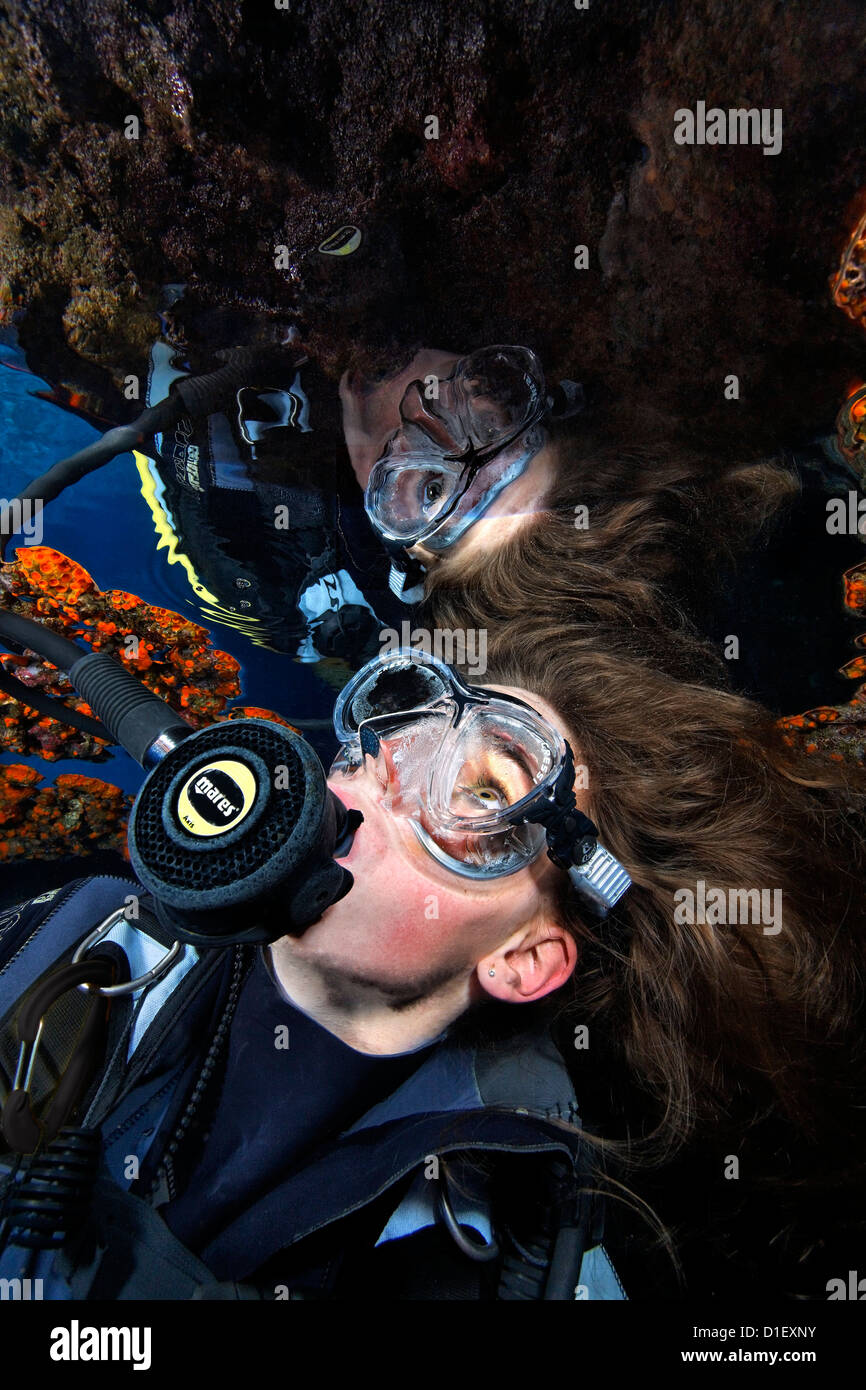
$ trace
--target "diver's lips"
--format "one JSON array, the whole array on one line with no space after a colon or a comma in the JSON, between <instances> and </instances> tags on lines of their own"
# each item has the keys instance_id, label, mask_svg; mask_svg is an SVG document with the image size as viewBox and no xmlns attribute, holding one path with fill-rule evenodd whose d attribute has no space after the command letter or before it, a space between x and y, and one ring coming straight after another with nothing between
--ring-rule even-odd
<instances>
[{"instance_id":1,"label":"diver's lips","mask_svg":"<svg viewBox=\"0 0 866 1390\"><path fill-rule=\"evenodd\" d=\"M334 848L333 857L337 862L348 866L355 852L359 833L368 819L360 805L356 803L354 795L347 797L345 788L341 785L339 792L333 786L330 777L328 783L329 790L340 802L347 813L354 812L361 817L360 824L356 827L348 847L340 843L345 837L341 836Z\"/></svg>"},{"instance_id":2,"label":"diver's lips","mask_svg":"<svg viewBox=\"0 0 866 1390\"><path fill-rule=\"evenodd\" d=\"M355 836L360 826L364 821L364 816L359 810L345 806L344 802L340 802L344 813L342 826L333 850L333 858L337 860L349 857Z\"/></svg>"}]
</instances>

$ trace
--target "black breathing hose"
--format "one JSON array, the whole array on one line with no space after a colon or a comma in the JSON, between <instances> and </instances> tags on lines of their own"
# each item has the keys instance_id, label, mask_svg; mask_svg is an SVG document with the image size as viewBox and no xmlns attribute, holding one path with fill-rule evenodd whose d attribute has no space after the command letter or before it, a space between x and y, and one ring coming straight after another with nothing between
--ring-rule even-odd
<instances>
[{"instance_id":1,"label":"black breathing hose","mask_svg":"<svg viewBox=\"0 0 866 1390\"><path fill-rule=\"evenodd\" d=\"M0 636L6 645L13 645L20 650L29 649L66 673L89 650L58 634L31 618L0 610Z\"/></svg>"},{"instance_id":2,"label":"black breathing hose","mask_svg":"<svg viewBox=\"0 0 866 1390\"><path fill-rule=\"evenodd\" d=\"M0 669L0 689L15 700L36 711L67 724L83 732L110 742L114 741L108 729L97 721L66 706L60 701L28 686L23 682Z\"/></svg>"},{"instance_id":3,"label":"black breathing hose","mask_svg":"<svg viewBox=\"0 0 866 1390\"><path fill-rule=\"evenodd\" d=\"M0 641L18 648L28 648L67 674L72 684L88 703L101 714L104 722L86 730L121 746L143 765L153 747L168 737L173 743L191 733L191 727L162 700L144 687L139 679L106 653L92 651L51 631L32 619L0 610ZM74 723L65 707L56 701L56 718ZM28 688L23 686L20 699L26 703Z\"/></svg>"},{"instance_id":4,"label":"black breathing hose","mask_svg":"<svg viewBox=\"0 0 866 1390\"><path fill-rule=\"evenodd\" d=\"M179 418L183 409L182 401L174 395L147 410L132 424L111 429L93 443L75 454L59 462L33 480L20 492L15 500L38 500L43 505L53 500L69 486L109 462L118 455L136 448L153 434L167 428ZM13 532L5 531L0 540L0 557L5 558L6 548ZM11 503L8 514L15 514Z\"/></svg>"},{"instance_id":5,"label":"black breathing hose","mask_svg":"<svg viewBox=\"0 0 866 1390\"><path fill-rule=\"evenodd\" d=\"M166 399L147 409L131 424L114 427L88 446L56 464L28 484L6 509L7 519L14 516L14 501L38 501L43 505L53 500L69 486L122 454L140 446L154 435L169 429L186 413L200 417L220 411L265 363L273 364L275 349L260 350L237 348L220 353L227 364L212 373L177 380ZM0 541L0 560L5 560L6 548L14 532L4 528Z\"/></svg>"}]
</instances>

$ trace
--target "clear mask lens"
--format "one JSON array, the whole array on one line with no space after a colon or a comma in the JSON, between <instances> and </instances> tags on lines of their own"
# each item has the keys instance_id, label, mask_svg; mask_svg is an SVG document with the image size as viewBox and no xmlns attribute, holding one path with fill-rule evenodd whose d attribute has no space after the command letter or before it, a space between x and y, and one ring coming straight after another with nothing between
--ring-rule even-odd
<instances>
[{"instance_id":1,"label":"clear mask lens","mask_svg":"<svg viewBox=\"0 0 866 1390\"><path fill-rule=\"evenodd\" d=\"M465 712L458 726L443 741L430 780L428 798L420 817L420 837L433 853L436 846L440 853L481 875L499 876L516 871L532 860L545 845L545 832L541 826L518 821L519 812L545 784L556 764L555 749L529 723L498 708L475 707Z\"/></svg>"},{"instance_id":2,"label":"clear mask lens","mask_svg":"<svg viewBox=\"0 0 866 1390\"><path fill-rule=\"evenodd\" d=\"M368 663L342 691L335 704L334 723L336 734L342 744L355 739L363 721L391 714L406 714L406 719L414 717L414 711L431 706L451 693L451 680L448 668L417 650L405 649L393 652Z\"/></svg>"},{"instance_id":3,"label":"clear mask lens","mask_svg":"<svg viewBox=\"0 0 866 1390\"><path fill-rule=\"evenodd\" d=\"M448 378L439 382L437 394L430 397L418 382L412 383L404 394L400 414L405 425L413 425L427 435L431 444L444 452L462 454L470 445L477 449L490 448L518 433L537 417L539 408L545 397L545 382L539 361L529 349L513 346L494 346L484 348L458 361Z\"/></svg>"},{"instance_id":4,"label":"clear mask lens","mask_svg":"<svg viewBox=\"0 0 866 1390\"><path fill-rule=\"evenodd\" d=\"M421 538L457 507L477 509L489 491L491 501L505 483L505 468L511 469L507 480L516 475L515 456L524 453L524 465L544 436L520 443L518 437L536 421L546 397L544 378L537 357L525 347L487 347L459 361L450 376L438 384L438 395L429 399L420 381L409 384L401 403L401 427L390 437L385 452L372 469L365 494L365 506L375 525L388 537L408 543ZM492 459L476 470L474 480L464 465L474 451L491 451ZM487 474L499 446L510 450L496 477ZM468 486L475 495L463 507L462 498Z\"/></svg>"},{"instance_id":5,"label":"clear mask lens","mask_svg":"<svg viewBox=\"0 0 866 1390\"><path fill-rule=\"evenodd\" d=\"M475 877L495 877L515 872L536 857L546 842L543 827L521 821L520 814L557 772L562 751L543 722L503 701L460 706L435 664L416 665L398 654L359 676L338 703L339 728L357 731L333 768L347 776L364 765L376 776L382 806L392 814L407 817L422 844L438 860L458 873ZM415 698L415 708L405 708Z\"/></svg>"},{"instance_id":6,"label":"clear mask lens","mask_svg":"<svg viewBox=\"0 0 866 1390\"><path fill-rule=\"evenodd\" d=\"M429 795L430 771L438 761L456 711L453 705L443 701L444 708L417 715L390 715L369 721L362 726L359 741L362 755L373 769L381 790L382 803L391 813L417 819L422 818Z\"/></svg>"},{"instance_id":7,"label":"clear mask lens","mask_svg":"<svg viewBox=\"0 0 866 1390\"><path fill-rule=\"evenodd\" d=\"M458 465L447 463L433 453L388 454L376 463L369 477L364 504L372 519L394 539L411 541L419 530L432 526L452 503L461 485L464 470Z\"/></svg>"},{"instance_id":8,"label":"clear mask lens","mask_svg":"<svg viewBox=\"0 0 866 1390\"><path fill-rule=\"evenodd\" d=\"M430 783L430 814L444 826L464 826L479 829L498 827L531 799L547 779L554 766L555 751L529 721L509 714L505 705L497 702L489 706L474 706L464 712L459 724L443 743Z\"/></svg>"}]
</instances>

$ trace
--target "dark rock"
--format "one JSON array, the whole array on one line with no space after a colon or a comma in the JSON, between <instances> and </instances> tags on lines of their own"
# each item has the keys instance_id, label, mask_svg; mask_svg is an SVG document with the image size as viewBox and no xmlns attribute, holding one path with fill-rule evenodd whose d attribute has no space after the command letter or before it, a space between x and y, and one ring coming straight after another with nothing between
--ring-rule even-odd
<instances>
[{"instance_id":1,"label":"dark rock","mask_svg":"<svg viewBox=\"0 0 866 1390\"><path fill-rule=\"evenodd\" d=\"M610 0L579 12L563 0L342 5L294 0L289 11L237 1L13 0L3 24L0 243L7 315L26 305L21 336L33 364L49 378L101 392L117 411L130 412L116 388L129 371L142 371L162 283L187 282L187 336L210 347L282 334L293 321L329 371L401 365L419 343L462 349L497 341L523 341L538 349L550 372L584 380L598 421L611 438L678 434L712 454L764 448L830 424L862 350L860 334L830 302L827 282L847 239L863 174L859 138L864 116L863 11L857 0L671 0L671 4ZM757 147L677 146L673 111L697 103L782 108L783 151L769 158ZM347 222L366 233L360 252L343 258L318 255L321 240ZM741 400L725 401L722 382L730 372L740 377ZM292 270L274 268L275 246L289 247ZM575 271L573 247L589 246L589 269ZM125 139L124 121L138 116L140 139ZM439 120L439 140L424 139L428 115Z\"/></svg>"}]
</instances>

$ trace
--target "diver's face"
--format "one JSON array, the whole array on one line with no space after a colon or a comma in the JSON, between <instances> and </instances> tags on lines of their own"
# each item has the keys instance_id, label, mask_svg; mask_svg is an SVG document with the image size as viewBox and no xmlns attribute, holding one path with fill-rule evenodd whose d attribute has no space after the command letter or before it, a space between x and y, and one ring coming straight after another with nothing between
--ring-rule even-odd
<instances>
[{"instance_id":1,"label":"diver's face","mask_svg":"<svg viewBox=\"0 0 866 1390\"><path fill-rule=\"evenodd\" d=\"M400 406L407 387L414 381L433 374L444 380L459 359L454 353L424 349L400 374L374 385L366 384L355 374L346 372L340 384L344 434L355 473L361 486L366 488L373 465L381 457L390 438L401 425ZM465 559L475 560L506 543L526 524L529 517L543 508L556 477L555 450L547 443L535 453L521 473L498 493L484 513L453 544L443 548L437 547L435 535L406 549L409 555L421 561L428 569L445 561L450 565ZM481 494L486 475L482 468L473 491ZM502 467L494 461L489 467Z\"/></svg>"},{"instance_id":2,"label":"diver's face","mask_svg":"<svg viewBox=\"0 0 866 1390\"><path fill-rule=\"evenodd\" d=\"M364 819L343 862L355 878L350 894L332 906L290 946L292 955L312 962L334 974L382 984L383 989L396 992L418 983L439 984L462 979L495 994L507 971L492 977L478 965L517 934L539 931L562 934L568 940L551 953L549 976L530 997L539 997L560 985L571 973L576 955L571 937L556 925L555 899L564 877L544 853L510 876L483 881L461 877L440 864L421 846L407 819L390 813L383 804L383 790L373 771L367 765L348 778L338 773L329 778L329 786L345 805L361 812ZM529 703L574 743L554 711L540 698L520 689L505 691Z\"/></svg>"},{"instance_id":3,"label":"diver's face","mask_svg":"<svg viewBox=\"0 0 866 1390\"><path fill-rule=\"evenodd\" d=\"M406 550L409 556L420 561L428 569L447 565L449 572L467 562L475 562L502 547L523 529L535 513L544 509L556 478L556 454L553 446L547 443L534 455L521 475L503 489L484 514L473 523L453 545L441 550L435 549L435 535L427 542L419 542Z\"/></svg>"},{"instance_id":4,"label":"diver's face","mask_svg":"<svg viewBox=\"0 0 866 1390\"><path fill-rule=\"evenodd\" d=\"M433 375L442 379L448 376L459 358L457 354L433 349L422 349L405 369L397 375L375 384L366 382L355 372L345 372L341 380L340 389L344 436L354 471L362 489L366 487L372 467L383 452L388 439L401 424L400 405L408 386L414 381Z\"/></svg>"}]
</instances>

